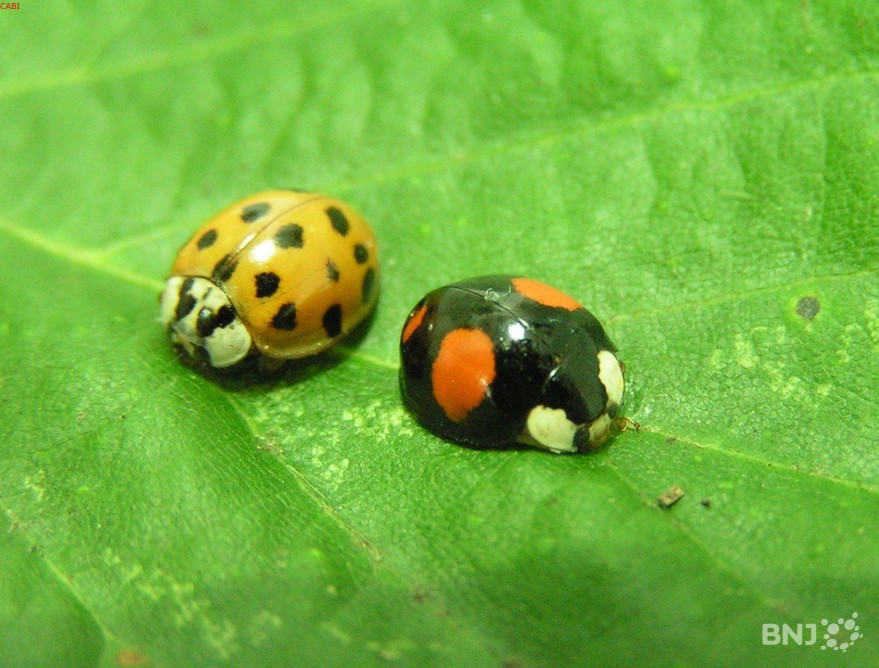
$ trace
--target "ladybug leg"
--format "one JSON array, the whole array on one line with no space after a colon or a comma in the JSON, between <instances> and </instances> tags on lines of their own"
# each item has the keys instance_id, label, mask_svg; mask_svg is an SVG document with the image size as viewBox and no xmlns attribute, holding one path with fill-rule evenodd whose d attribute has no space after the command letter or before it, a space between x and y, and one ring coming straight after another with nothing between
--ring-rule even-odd
<instances>
[{"instance_id":1,"label":"ladybug leg","mask_svg":"<svg viewBox=\"0 0 879 668\"><path fill-rule=\"evenodd\" d=\"M612 420L612 428L615 434L619 434L623 432L631 430L637 433L640 429L640 424L628 418L622 417L617 417Z\"/></svg>"}]
</instances>

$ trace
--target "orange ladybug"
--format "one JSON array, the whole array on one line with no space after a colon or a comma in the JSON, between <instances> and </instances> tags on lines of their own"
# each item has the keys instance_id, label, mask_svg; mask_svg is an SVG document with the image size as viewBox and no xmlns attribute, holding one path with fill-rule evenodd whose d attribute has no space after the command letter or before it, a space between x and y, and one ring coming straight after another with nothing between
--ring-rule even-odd
<instances>
[{"instance_id":1,"label":"orange ladybug","mask_svg":"<svg viewBox=\"0 0 879 668\"><path fill-rule=\"evenodd\" d=\"M193 358L202 359L217 369L230 367L251 355L259 355L267 366L276 366L285 360L314 355L332 346L360 323L373 310L378 296L379 270L377 247L373 231L361 215L345 203L325 195L289 190L277 190L256 194L237 202L207 221L179 251L160 299L162 322L174 343Z\"/></svg>"}]
</instances>

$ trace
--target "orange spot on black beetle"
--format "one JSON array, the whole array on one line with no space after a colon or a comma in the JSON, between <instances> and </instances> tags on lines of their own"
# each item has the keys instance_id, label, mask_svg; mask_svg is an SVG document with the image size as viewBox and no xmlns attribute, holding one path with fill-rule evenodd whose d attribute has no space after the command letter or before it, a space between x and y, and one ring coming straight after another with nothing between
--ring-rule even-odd
<instances>
[{"instance_id":1,"label":"orange spot on black beetle","mask_svg":"<svg viewBox=\"0 0 879 668\"><path fill-rule=\"evenodd\" d=\"M405 324L402 335L402 342L405 344L421 324L425 315L427 309L426 305L424 305L411 315Z\"/></svg>"},{"instance_id":2,"label":"orange spot on black beetle","mask_svg":"<svg viewBox=\"0 0 879 668\"><path fill-rule=\"evenodd\" d=\"M511 282L515 290L523 296L548 307L560 307L571 311L583 308L581 304L573 298L557 289L534 279L526 278L513 278Z\"/></svg>"},{"instance_id":3,"label":"orange spot on black beetle","mask_svg":"<svg viewBox=\"0 0 879 668\"><path fill-rule=\"evenodd\" d=\"M443 339L433 366L431 377L434 397L449 419L455 422L459 422L481 403L488 387L495 378L495 360L492 341L486 333L480 330L463 328L450 331Z\"/></svg>"}]
</instances>

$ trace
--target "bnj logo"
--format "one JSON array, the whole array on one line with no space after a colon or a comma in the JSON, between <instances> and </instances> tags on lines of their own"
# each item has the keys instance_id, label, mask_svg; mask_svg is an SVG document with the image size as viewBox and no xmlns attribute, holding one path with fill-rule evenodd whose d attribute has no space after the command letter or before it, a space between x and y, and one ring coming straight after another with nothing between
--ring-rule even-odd
<instances>
[{"instance_id":1,"label":"bnj logo","mask_svg":"<svg viewBox=\"0 0 879 668\"><path fill-rule=\"evenodd\" d=\"M786 624L763 624L762 631L762 639L763 645L814 645L818 643L818 635L822 636L820 649L846 652L859 639L863 636L857 623L858 613L853 611L847 619L839 618L836 622L822 619L820 625L814 623L790 625Z\"/></svg>"}]
</instances>

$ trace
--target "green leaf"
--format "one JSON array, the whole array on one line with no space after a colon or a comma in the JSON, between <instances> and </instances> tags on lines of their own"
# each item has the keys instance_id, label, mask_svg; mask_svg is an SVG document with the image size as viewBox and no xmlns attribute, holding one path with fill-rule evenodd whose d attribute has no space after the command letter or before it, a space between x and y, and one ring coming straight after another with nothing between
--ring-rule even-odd
<instances>
[{"instance_id":1,"label":"green leaf","mask_svg":"<svg viewBox=\"0 0 879 668\"><path fill-rule=\"evenodd\" d=\"M840 651L821 650L826 624L856 613L862 637L846 652L859 665L879 653L879 578L877 572L879 497L879 190L879 9L868 0L791 2L373 1L205 3L24 2L0 13L0 37L7 48L0 69L0 463L0 666L360 665L463 666L670 665L835 665ZM592 456L556 456L538 451L476 452L445 443L425 431L402 408L397 389L397 343L402 320L426 290L470 276L494 272L529 274L575 295L602 319L628 367L624 415L639 423ZM364 338L274 378L217 381L178 363L158 323L157 295L177 249L206 217L251 192L285 185L320 190L350 201L370 219L380 240L384 274L378 312ZM763 644L782 625L816 625L815 644ZM676 484L685 491L677 505L660 510L656 498Z\"/></svg>"}]
</instances>

